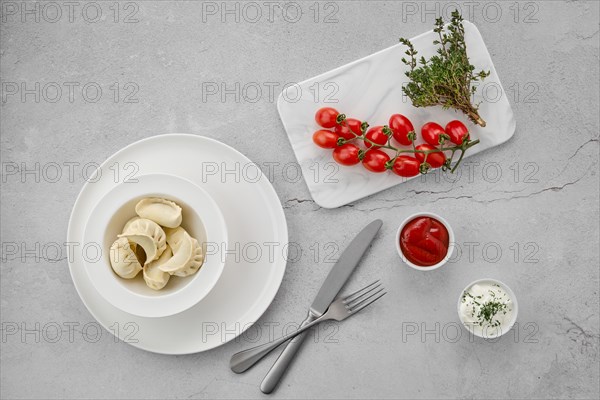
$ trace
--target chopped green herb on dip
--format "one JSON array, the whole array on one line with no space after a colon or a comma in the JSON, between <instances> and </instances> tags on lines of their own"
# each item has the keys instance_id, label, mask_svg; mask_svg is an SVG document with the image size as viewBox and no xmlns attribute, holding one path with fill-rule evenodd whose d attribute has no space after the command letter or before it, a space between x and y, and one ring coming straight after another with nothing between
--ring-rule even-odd
<instances>
[{"instance_id":1,"label":"chopped green herb on dip","mask_svg":"<svg viewBox=\"0 0 600 400\"><path fill-rule=\"evenodd\" d=\"M464 291L461 299L460 312L460 316L464 325L479 336L488 337L494 337L504 333L507 324L510 323L513 309L513 302L509 295L499 284L491 282L489 283L482 282L474 285Z\"/></svg>"}]
</instances>

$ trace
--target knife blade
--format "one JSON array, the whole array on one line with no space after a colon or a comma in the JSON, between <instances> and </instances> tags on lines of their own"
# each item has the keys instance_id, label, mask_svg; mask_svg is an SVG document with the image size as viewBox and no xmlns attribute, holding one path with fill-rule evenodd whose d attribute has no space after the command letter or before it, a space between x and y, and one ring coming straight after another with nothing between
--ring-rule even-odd
<instances>
[{"instance_id":1,"label":"knife blade","mask_svg":"<svg viewBox=\"0 0 600 400\"><path fill-rule=\"evenodd\" d=\"M316 296L310 308L310 312L316 317L320 317L328 308L348 279L358 264L363 255L370 246L372 241L382 226L382 220L375 220L365 227L351 242L343 252L329 273Z\"/></svg>"},{"instance_id":2,"label":"knife blade","mask_svg":"<svg viewBox=\"0 0 600 400\"><path fill-rule=\"evenodd\" d=\"M369 247L382 225L382 220L375 220L368 225L351 241L329 273L321 287L309 309L307 318L302 322L301 326L306 325L323 314L342 288L358 264L360 260ZM288 367L304 340L306 332L299 335L288 343L262 382L260 388L262 392L267 394L272 392Z\"/></svg>"}]
</instances>

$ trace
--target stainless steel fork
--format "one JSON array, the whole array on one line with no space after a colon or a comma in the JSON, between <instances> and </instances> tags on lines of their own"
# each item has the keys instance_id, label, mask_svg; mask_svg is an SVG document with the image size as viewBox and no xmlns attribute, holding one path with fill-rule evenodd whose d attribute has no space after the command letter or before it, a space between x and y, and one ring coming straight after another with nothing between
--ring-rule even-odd
<instances>
[{"instance_id":1,"label":"stainless steel fork","mask_svg":"<svg viewBox=\"0 0 600 400\"><path fill-rule=\"evenodd\" d=\"M378 280L355 292L343 298L339 298L333 301L325 313L317 319L294 332L274 341L239 352L233 355L230 361L230 367L234 373L239 373L244 372L269 353L280 345L288 340L292 339L304 331L321 322L327 320L332 320L341 321L356 313L379 299L386 294Z\"/></svg>"}]
</instances>

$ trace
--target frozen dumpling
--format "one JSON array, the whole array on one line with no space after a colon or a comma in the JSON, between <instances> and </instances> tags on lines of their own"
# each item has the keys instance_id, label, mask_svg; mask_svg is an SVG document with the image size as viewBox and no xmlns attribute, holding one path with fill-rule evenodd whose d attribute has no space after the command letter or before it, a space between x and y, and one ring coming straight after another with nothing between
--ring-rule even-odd
<instances>
[{"instance_id":1,"label":"frozen dumpling","mask_svg":"<svg viewBox=\"0 0 600 400\"><path fill-rule=\"evenodd\" d=\"M132 242L142 247L146 255L146 264L159 258L166 248L166 237L165 233L157 223L148 219L140 218L130 223L126 230L121 234L117 236L120 238L125 238L130 242Z\"/></svg>"},{"instance_id":2,"label":"frozen dumpling","mask_svg":"<svg viewBox=\"0 0 600 400\"><path fill-rule=\"evenodd\" d=\"M159 290L163 288L168 282L170 278L170 274L162 271L159 267L172 257L172 253L171 249L168 245L165 250L158 259L147 264L143 268L143 276L147 286L155 290Z\"/></svg>"},{"instance_id":3,"label":"frozen dumpling","mask_svg":"<svg viewBox=\"0 0 600 400\"><path fill-rule=\"evenodd\" d=\"M190 259L185 267L175 272L174 275L181 277L185 277L193 274L197 272L202 265L204 260L204 254L203 249L199 242L194 238L192 238L193 249L192 252L192 258Z\"/></svg>"},{"instance_id":4,"label":"frozen dumpling","mask_svg":"<svg viewBox=\"0 0 600 400\"><path fill-rule=\"evenodd\" d=\"M122 237L118 239L111 245L109 253L110 261L112 269L121 277L127 279L132 279L143 269L137 258L129 242L126 238Z\"/></svg>"},{"instance_id":5,"label":"frozen dumpling","mask_svg":"<svg viewBox=\"0 0 600 400\"><path fill-rule=\"evenodd\" d=\"M172 201L161 198L145 198L138 202L135 208L136 213L142 218L149 219L164 227L171 228L176 228L182 223L182 208Z\"/></svg>"},{"instance_id":6,"label":"frozen dumpling","mask_svg":"<svg viewBox=\"0 0 600 400\"><path fill-rule=\"evenodd\" d=\"M185 268L193 257L193 238L181 227L173 229L167 229L167 237L166 239L173 252L173 257L159 267L161 270L170 274L174 274L179 271Z\"/></svg>"},{"instance_id":7,"label":"frozen dumpling","mask_svg":"<svg viewBox=\"0 0 600 400\"><path fill-rule=\"evenodd\" d=\"M123 228L122 234L123 233L125 233L128 229L132 222L133 223L135 221L140 219L140 217L138 216L134 216L126 222Z\"/></svg>"},{"instance_id":8,"label":"frozen dumpling","mask_svg":"<svg viewBox=\"0 0 600 400\"><path fill-rule=\"evenodd\" d=\"M134 209L137 215L127 221L117 239L110 248L111 268L122 278L131 279L137 276L140 271L147 286L154 290L162 290L167 284L171 275L186 277L197 272L203 264L205 255L203 245L194 238L181 226L182 220L182 208L173 201L157 197L150 197L138 201Z\"/></svg>"}]
</instances>

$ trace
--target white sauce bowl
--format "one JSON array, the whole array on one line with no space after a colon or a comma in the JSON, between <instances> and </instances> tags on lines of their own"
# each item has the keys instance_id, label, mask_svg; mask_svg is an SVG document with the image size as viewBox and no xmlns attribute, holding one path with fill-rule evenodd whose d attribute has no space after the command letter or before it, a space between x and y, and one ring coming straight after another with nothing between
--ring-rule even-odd
<instances>
[{"instance_id":1,"label":"white sauce bowl","mask_svg":"<svg viewBox=\"0 0 600 400\"><path fill-rule=\"evenodd\" d=\"M437 269L446 264L453 254L455 243L455 235L449 223L442 217L436 214L428 212L420 212L412 215L405 219L400 225L397 231L395 245L399 255L405 264L414 269L421 271L431 271ZM402 251L400 244L400 239L403 228L414 219L421 217L429 217L437 220L447 229L449 238L448 250L446 256L439 262L431 266L420 266L413 263L406 258Z\"/></svg>"},{"instance_id":2,"label":"white sauce bowl","mask_svg":"<svg viewBox=\"0 0 600 400\"><path fill-rule=\"evenodd\" d=\"M517 299L514 293L507 285L500 281L489 278L484 278L472 282L461 291L458 301L457 308L458 315L462 325L471 333L476 336L486 339L495 339L505 334L510 331L516 322L518 314L518 304ZM477 284L497 284L510 298L512 302L512 312L510 320L506 323L496 328L490 327L483 332L479 332L479 330L475 329L463 320L463 317L461 311L461 307L463 294Z\"/></svg>"}]
</instances>

